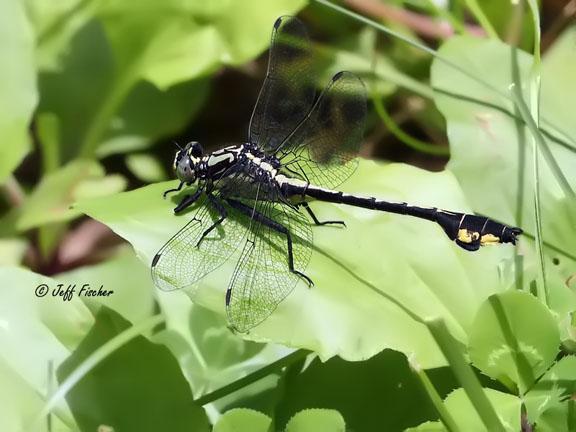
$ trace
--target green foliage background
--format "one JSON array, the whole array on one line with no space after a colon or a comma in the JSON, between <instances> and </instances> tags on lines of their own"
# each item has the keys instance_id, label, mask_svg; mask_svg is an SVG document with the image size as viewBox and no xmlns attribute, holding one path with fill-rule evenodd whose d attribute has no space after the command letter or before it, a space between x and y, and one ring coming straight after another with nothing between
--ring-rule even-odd
<instances>
[{"instance_id":1,"label":"green foliage background","mask_svg":"<svg viewBox=\"0 0 576 432\"><path fill-rule=\"evenodd\" d=\"M576 26L541 24L539 12L551 6L530 0L504 6L498 1L452 1L445 7L423 0L382 2L402 15L418 14L434 32L443 19L456 33L422 37L422 29L403 20L370 15L369 1L343 2L366 15L355 15L324 0L113 1L99 0L2 0L0 6L0 181L5 198L0 207L0 431L308 431L521 431L576 431L575 247L576 130L572 106L576 96ZM297 13L312 31L320 88L336 71L349 70L364 78L372 97L363 159L357 172L343 187L343 191L460 211L477 212L525 229L519 245L485 248L475 253L463 252L428 222L323 203L312 204L320 219L346 220L347 228L314 228L314 255L306 272L317 284L311 290L300 284L265 322L243 336L230 332L225 322L224 293L235 259L204 279L193 301L183 292L156 291L149 276L150 261L162 244L192 216L172 214L177 197L162 201L162 192L174 186L170 169L175 140L181 143L201 136L209 149L245 137L245 125L264 73L270 31L277 16ZM40 284L104 287L115 291L109 297L37 297L35 290ZM541 28L555 29L552 38Z\"/></svg>"}]
</instances>

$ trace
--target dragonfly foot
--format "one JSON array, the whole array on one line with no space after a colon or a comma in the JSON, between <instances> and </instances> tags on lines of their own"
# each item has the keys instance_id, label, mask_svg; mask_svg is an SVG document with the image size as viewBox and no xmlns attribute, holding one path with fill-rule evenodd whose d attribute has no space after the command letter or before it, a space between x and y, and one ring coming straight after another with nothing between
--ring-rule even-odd
<instances>
[{"instance_id":1,"label":"dragonfly foot","mask_svg":"<svg viewBox=\"0 0 576 432\"><path fill-rule=\"evenodd\" d=\"M345 222L346 221L327 221L322 223L324 225L328 224L333 225L340 225L346 228L347 226Z\"/></svg>"},{"instance_id":2,"label":"dragonfly foot","mask_svg":"<svg viewBox=\"0 0 576 432\"><path fill-rule=\"evenodd\" d=\"M293 273L299 276L303 279L305 280L308 285L309 289L310 288L314 286L314 282L307 276L304 273L294 270Z\"/></svg>"}]
</instances>

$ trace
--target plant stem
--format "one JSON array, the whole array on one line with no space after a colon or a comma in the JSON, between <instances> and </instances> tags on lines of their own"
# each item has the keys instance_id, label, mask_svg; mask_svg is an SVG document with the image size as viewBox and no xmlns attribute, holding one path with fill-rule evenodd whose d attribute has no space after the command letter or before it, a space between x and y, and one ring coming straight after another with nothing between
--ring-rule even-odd
<instances>
[{"instance_id":1,"label":"plant stem","mask_svg":"<svg viewBox=\"0 0 576 432\"><path fill-rule=\"evenodd\" d=\"M443 320L439 318L425 321L428 328L463 388L482 421L488 430L492 432L506 432L494 409L472 369L466 361L459 345L449 332Z\"/></svg>"},{"instance_id":2,"label":"plant stem","mask_svg":"<svg viewBox=\"0 0 576 432\"><path fill-rule=\"evenodd\" d=\"M433 10L433 13L449 22L457 33L466 33L466 27L463 22L453 15L450 10L446 7L442 7L436 4L434 0L425 0L429 8ZM469 32L473 33L472 31Z\"/></svg>"},{"instance_id":3,"label":"plant stem","mask_svg":"<svg viewBox=\"0 0 576 432\"><path fill-rule=\"evenodd\" d=\"M224 397L228 395L285 367L305 357L309 354L309 351L300 349L250 374L212 392L200 397L194 401L198 406L202 406Z\"/></svg>"},{"instance_id":4,"label":"plant stem","mask_svg":"<svg viewBox=\"0 0 576 432\"><path fill-rule=\"evenodd\" d=\"M446 39L450 37L454 34L454 28L451 24L450 18L443 22L440 22L426 15L417 13L406 9L375 0L345 0L347 6L379 19L397 23L407 27L414 32L427 38L442 39ZM470 26L469 31L477 35L484 35L484 31L479 27L475 26ZM464 30L464 25L458 22L459 29ZM435 7L436 12L440 8Z\"/></svg>"},{"instance_id":5,"label":"plant stem","mask_svg":"<svg viewBox=\"0 0 576 432\"><path fill-rule=\"evenodd\" d=\"M102 104L94 116L89 126L80 147L79 157L84 158L90 158L94 157L95 152L109 126L110 121L136 82L135 76L131 71L135 68L133 67L124 71L116 80L108 92Z\"/></svg>"},{"instance_id":6,"label":"plant stem","mask_svg":"<svg viewBox=\"0 0 576 432\"><path fill-rule=\"evenodd\" d=\"M514 84L513 89L514 100L532 135L533 141L534 195L535 224L536 230L535 234L537 254L540 262L539 270L538 297L548 305L548 291L546 283L544 259L542 231L542 222L540 199L539 170L538 161L541 149L544 155L548 155L544 150L547 146L529 110L524 101L520 89ZM558 174L557 177L562 186L565 181L563 189L568 196L574 197L574 193L562 173L559 167L552 171ZM556 162L550 152L550 159L556 164Z\"/></svg>"},{"instance_id":7,"label":"plant stem","mask_svg":"<svg viewBox=\"0 0 576 432\"><path fill-rule=\"evenodd\" d=\"M94 351L65 379L47 401L35 420L31 423L32 427L28 430L39 430L43 421L46 417L74 386L107 357L112 353L131 340L137 337L144 331L154 327L164 321L163 315L155 315L127 329L106 342Z\"/></svg>"},{"instance_id":8,"label":"plant stem","mask_svg":"<svg viewBox=\"0 0 576 432\"><path fill-rule=\"evenodd\" d=\"M37 123L37 131L39 144L41 151L43 170L43 174L44 176L57 170L60 164L59 145L61 141L59 120L57 116L52 113L43 113L38 116Z\"/></svg>"},{"instance_id":9,"label":"plant stem","mask_svg":"<svg viewBox=\"0 0 576 432\"><path fill-rule=\"evenodd\" d=\"M483 28L490 37L494 39L498 39L498 35L496 31L492 25L482 9L478 4L477 0L461 0L473 14L478 22Z\"/></svg>"},{"instance_id":10,"label":"plant stem","mask_svg":"<svg viewBox=\"0 0 576 432\"><path fill-rule=\"evenodd\" d=\"M376 93L372 92L372 99L376 112L384 124L393 135L407 146L423 153L424 153L436 156L448 156L450 153L448 148L432 144L418 139L409 135L400 128L390 116L386 110L382 102Z\"/></svg>"},{"instance_id":11,"label":"plant stem","mask_svg":"<svg viewBox=\"0 0 576 432\"><path fill-rule=\"evenodd\" d=\"M443 62L453 69L458 71L470 79L483 85L487 88L499 95L507 99L511 99L509 95L501 91L493 85L463 68L458 64L442 56L435 50L415 40L389 28L386 26L371 20L361 15L333 3L328 0L315 0L316 2L339 12L356 20L364 23L378 30L404 42L433 56L439 61Z\"/></svg>"},{"instance_id":12,"label":"plant stem","mask_svg":"<svg viewBox=\"0 0 576 432\"><path fill-rule=\"evenodd\" d=\"M444 425L448 432L458 432L459 428L451 415L446 408L443 401L430 380L424 370L423 370L418 367L416 368L412 367L413 371L419 379L423 386L432 403L438 412L440 420Z\"/></svg>"},{"instance_id":13,"label":"plant stem","mask_svg":"<svg viewBox=\"0 0 576 432\"><path fill-rule=\"evenodd\" d=\"M499 96L513 101L513 99L508 92L504 92L483 79L463 68L458 64L438 54L437 51L423 44L404 35L354 12L335 4L328 0L315 0L316 2L366 24L380 31L400 40L433 56L440 61L474 81L484 86ZM542 123L547 124L566 139L576 145L576 141L571 138L569 134L564 131L559 127L543 116L541 116ZM448 91L440 89L434 88L435 91L440 91L445 94L454 95ZM558 143L564 143L559 138L555 137L554 141ZM505 109L496 105L495 108L504 111ZM461 95L460 98L467 99L465 95ZM552 135L548 131L546 135ZM468 99L473 101L473 97ZM570 147L573 152L574 147Z\"/></svg>"}]
</instances>

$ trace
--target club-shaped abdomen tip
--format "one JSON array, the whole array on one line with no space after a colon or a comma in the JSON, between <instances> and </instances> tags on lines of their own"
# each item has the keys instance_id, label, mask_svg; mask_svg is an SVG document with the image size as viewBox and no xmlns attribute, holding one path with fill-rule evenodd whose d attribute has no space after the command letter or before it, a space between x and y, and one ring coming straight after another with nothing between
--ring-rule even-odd
<instances>
[{"instance_id":1,"label":"club-shaped abdomen tip","mask_svg":"<svg viewBox=\"0 0 576 432\"><path fill-rule=\"evenodd\" d=\"M522 228L516 227L508 227L505 231L505 235L504 242L509 242L515 245L517 241L517 236L521 235L523 232Z\"/></svg>"}]
</instances>

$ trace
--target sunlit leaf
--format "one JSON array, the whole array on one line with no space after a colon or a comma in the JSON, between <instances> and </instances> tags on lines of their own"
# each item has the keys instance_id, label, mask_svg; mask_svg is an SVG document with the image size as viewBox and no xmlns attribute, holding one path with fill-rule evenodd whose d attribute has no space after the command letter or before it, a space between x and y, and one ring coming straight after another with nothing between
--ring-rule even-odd
<instances>
[{"instance_id":1,"label":"sunlit leaf","mask_svg":"<svg viewBox=\"0 0 576 432\"><path fill-rule=\"evenodd\" d=\"M233 409L225 413L214 426L213 432L242 432L246 431L257 432L268 432L270 426L272 421L269 417L257 411L246 409Z\"/></svg>"},{"instance_id":2,"label":"sunlit leaf","mask_svg":"<svg viewBox=\"0 0 576 432\"><path fill-rule=\"evenodd\" d=\"M93 321L92 315L79 299L75 297L65 302L62 296L58 296L58 281L20 268L10 267L0 267L0 278L2 285L0 296L0 385L3 390L0 396L0 428L7 431L18 430L29 430L35 417L49 396L51 377L54 368L69 355L69 351L75 347L88 331ZM71 418L65 404L59 404L52 419L56 431L64 431L60 418L69 422Z\"/></svg>"},{"instance_id":3,"label":"sunlit leaf","mask_svg":"<svg viewBox=\"0 0 576 432\"><path fill-rule=\"evenodd\" d=\"M439 60L434 61L432 69L432 83L436 91L435 102L446 118L451 155L448 169L455 174L475 211L486 214L508 223L514 222L518 213L521 217L521 226L528 235L534 236L534 223L532 151L528 138L530 133L521 123L515 124L514 105L510 99L512 79L512 49L499 41L459 36L451 39L442 46L440 54L475 76L481 76L492 88L477 82ZM552 167L542 159L540 174L540 199L542 210L542 228L545 247L545 265L550 295L549 304L559 315L560 321L576 308L576 297L564 287L563 281L570 276L576 263L576 233L573 228L576 220L576 210L571 196L565 196ZM573 31L568 31L542 63L541 126L551 153L569 184L576 184L576 130L570 117L568 101L576 94L576 84L569 71L576 68L576 62L571 43ZM518 251L525 256L524 284L526 289L535 277L536 261L531 243L525 237ZM526 83L532 63L532 57L524 52L518 51L518 61L521 78ZM520 195L524 198L521 211L517 210ZM552 258L558 258L563 266L555 266ZM524 171L519 173L519 166L524 166Z\"/></svg>"},{"instance_id":4,"label":"sunlit leaf","mask_svg":"<svg viewBox=\"0 0 576 432\"><path fill-rule=\"evenodd\" d=\"M77 293L85 283L91 289L97 291L100 287L111 294L99 297L82 295L82 300L89 305L104 305L118 313L130 322L135 324L152 315L154 310L154 298L153 285L148 270L130 251L126 250L119 256L100 264L83 267L58 275L58 282L69 284L76 284ZM129 279L125 275L130 275Z\"/></svg>"},{"instance_id":5,"label":"sunlit leaf","mask_svg":"<svg viewBox=\"0 0 576 432\"><path fill-rule=\"evenodd\" d=\"M125 186L125 181L120 175L105 177L103 169L97 162L89 160L76 160L65 167L43 178L41 182L26 202L17 225L20 230L24 230L50 223L70 220L76 217L81 213L69 207L78 199L108 195L123 190Z\"/></svg>"},{"instance_id":6,"label":"sunlit leaf","mask_svg":"<svg viewBox=\"0 0 576 432\"><path fill-rule=\"evenodd\" d=\"M0 265L2 266L19 265L26 251L27 246L28 246L26 241L18 238L4 238L0 240Z\"/></svg>"},{"instance_id":7,"label":"sunlit leaf","mask_svg":"<svg viewBox=\"0 0 576 432\"><path fill-rule=\"evenodd\" d=\"M307 409L298 413L291 418L286 427L286 432L313 432L317 431L334 432L345 432L346 428L344 419L338 411L326 409Z\"/></svg>"},{"instance_id":8,"label":"sunlit leaf","mask_svg":"<svg viewBox=\"0 0 576 432\"><path fill-rule=\"evenodd\" d=\"M485 373L495 379L505 376L519 385L521 391L525 391L551 365L559 350L560 340L558 328L550 311L537 298L526 292L510 291L488 298L480 308L477 314L470 334L469 347L470 356L474 364Z\"/></svg>"},{"instance_id":9,"label":"sunlit leaf","mask_svg":"<svg viewBox=\"0 0 576 432\"><path fill-rule=\"evenodd\" d=\"M32 115L37 103L36 74L34 56L34 43L32 30L27 18L24 6L20 0L5 0L0 5L0 56L3 65L0 69L0 122L0 183L4 182L6 178L20 162L30 148L30 143L28 130Z\"/></svg>"},{"instance_id":10,"label":"sunlit leaf","mask_svg":"<svg viewBox=\"0 0 576 432\"><path fill-rule=\"evenodd\" d=\"M126 157L126 164L132 173L141 180L147 182L154 182L166 180L166 173L163 167L158 160L151 155L143 153L131 154Z\"/></svg>"},{"instance_id":11,"label":"sunlit leaf","mask_svg":"<svg viewBox=\"0 0 576 432\"><path fill-rule=\"evenodd\" d=\"M528 418L532 423L539 423L539 417L546 411L552 408L561 410L567 408L562 402L571 397L576 391L576 357L572 356L568 356L561 359L548 370L529 391L525 396L525 401ZM562 404L565 408L560 408Z\"/></svg>"},{"instance_id":12,"label":"sunlit leaf","mask_svg":"<svg viewBox=\"0 0 576 432\"><path fill-rule=\"evenodd\" d=\"M458 430L469 432L485 432L487 429L474 408L463 389L457 389L449 395L444 402L446 408L458 427ZM521 400L516 396L489 389L483 389L487 397L494 408L506 432L516 432L520 430L520 418ZM414 428L408 429L407 432L442 432L447 430L440 422L428 422Z\"/></svg>"},{"instance_id":13,"label":"sunlit leaf","mask_svg":"<svg viewBox=\"0 0 576 432\"><path fill-rule=\"evenodd\" d=\"M313 228L316 246L307 273L316 284L311 290L300 284L266 321L246 336L253 340L278 342L289 346L314 350L324 359L337 354L347 359L365 359L386 348L393 348L412 356L424 367L442 366L445 361L425 327L413 319L402 307L421 317L444 316L456 337L465 342L467 332L478 307L484 299L510 285L509 269L497 270L504 258L511 256L512 249L506 246L483 249L475 254L463 251L447 239L441 229L428 222L356 208L346 208L313 202L313 208L321 219L345 220L348 228L323 227ZM140 257L148 264L163 244L192 217L192 212L179 216L172 215L176 200L162 200L162 192L176 184L170 181L101 200L94 200L80 204L79 209L109 226L117 233L131 242ZM386 166L364 161L357 174L345 186L346 191L373 195L393 200L460 210L467 208L452 177L445 173L433 174L403 165L394 164ZM237 256L233 256L225 265L202 281L196 301L224 315L224 294Z\"/></svg>"}]
</instances>

